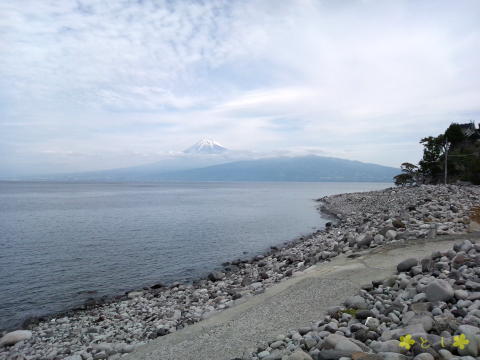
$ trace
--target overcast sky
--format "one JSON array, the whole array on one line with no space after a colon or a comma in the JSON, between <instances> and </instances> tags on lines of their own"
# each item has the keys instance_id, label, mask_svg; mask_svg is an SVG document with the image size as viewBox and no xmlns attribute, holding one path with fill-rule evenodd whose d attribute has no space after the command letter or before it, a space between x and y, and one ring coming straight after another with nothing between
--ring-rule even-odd
<instances>
[{"instance_id":1,"label":"overcast sky","mask_svg":"<svg viewBox=\"0 0 480 360\"><path fill-rule=\"evenodd\" d=\"M0 172L7 173L65 171L110 168L154 161L169 151L180 151L203 137L213 138L230 149L269 152L281 150L302 153L309 152L395 166L404 161L417 162L421 156L420 137L439 134L452 121L480 120L480 1L389 1L239 0L211 1L21 0L0 2Z\"/></svg>"}]
</instances>

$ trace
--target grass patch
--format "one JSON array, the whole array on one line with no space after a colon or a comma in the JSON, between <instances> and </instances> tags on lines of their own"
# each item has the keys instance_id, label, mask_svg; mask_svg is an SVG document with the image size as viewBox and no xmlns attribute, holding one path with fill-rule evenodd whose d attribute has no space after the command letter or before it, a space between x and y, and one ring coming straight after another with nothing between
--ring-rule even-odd
<instances>
[{"instance_id":1,"label":"grass patch","mask_svg":"<svg viewBox=\"0 0 480 360\"><path fill-rule=\"evenodd\" d=\"M351 316L355 317L358 311L357 309L349 308L348 309L342 310L340 311L343 313L345 313L351 315Z\"/></svg>"}]
</instances>

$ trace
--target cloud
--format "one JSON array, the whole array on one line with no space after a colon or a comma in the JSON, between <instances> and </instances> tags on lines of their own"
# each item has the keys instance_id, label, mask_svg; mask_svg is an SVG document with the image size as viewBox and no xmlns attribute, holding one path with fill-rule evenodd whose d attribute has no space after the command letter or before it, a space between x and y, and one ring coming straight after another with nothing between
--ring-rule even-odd
<instances>
[{"instance_id":1,"label":"cloud","mask_svg":"<svg viewBox=\"0 0 480 360\"><path fill-rule=\"evenodd\" d=\"M212 137L232 148L269 152L290 152L296 149L319 149L328 154L391 165L418 160L421 154L418 141L422 136L439 133L452 121L480 120L480 78L478 74L480 31L477 15L480 8L478 1L415 1L389 2L369 0L336 2L311 0L263 1L129 1L26 0L21 3L7 2L0 3L0 156L0 169L28 171L35 163L40 170L57 171L68 165L70 170L130 165L152 160L170 150L181 150L205 136ZM64 154L76 154L64 162Z\"/></svg>"}]
</instances>

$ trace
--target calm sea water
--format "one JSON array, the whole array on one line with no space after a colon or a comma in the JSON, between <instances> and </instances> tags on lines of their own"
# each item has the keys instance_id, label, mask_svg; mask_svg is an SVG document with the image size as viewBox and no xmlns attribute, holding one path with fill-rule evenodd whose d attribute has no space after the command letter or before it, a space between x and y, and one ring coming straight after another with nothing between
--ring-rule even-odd
<instances>
[{"instance_id":1,"label":"calm sea water","mask_svg":"<svg viewBox=\"0 0 480 360\"><path fill-rule=\"evenodd\" d=\"M27 317L61 311L84 302L88 297L119 294L126 291L159 282L186 281L202 276L225 261L240 257L250 256L323 226L326 221L316 210L314 199L330 194L386 188L391 184L371 183L199 183L113 184L37 183L0 182L0 329L19 326Z\"/></svg>"}]
</instances>

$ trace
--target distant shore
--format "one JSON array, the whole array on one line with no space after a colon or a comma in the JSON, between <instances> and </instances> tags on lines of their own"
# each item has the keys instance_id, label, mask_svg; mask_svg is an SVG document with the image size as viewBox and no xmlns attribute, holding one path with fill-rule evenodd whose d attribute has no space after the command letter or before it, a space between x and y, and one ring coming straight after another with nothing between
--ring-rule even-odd
<instances>
[{"instance_id":1,"label":"distant shore","mask_svg":"<svg viewBox=\"0 0 480 360\"><path fill-rule=\"evenodd\" d=\"M352 254L359 250L381 246L388 243L424 238L435 235L464 233L468 228L468 212L478 201L479 187L437 186L423 186L414 188L394 189L390 188L380 191L334 195L319 199L319 211L332 220L325 229L299 238L281 246L274 246L268 251L249 260L235 260L224 264L224 268L210 273L206 279L200 279L190 284L175 283L168 286L155 285L148 289L133 291L110 302L85 304L84 308L31 323L27 327L32 336L12 347L0 349L0 359L5 359L15 353L27 355L34 359L43 359L56 350L58 356L87 359L117 358L152 339L180 330L184 327L207 318L250 297L263 292L269 287L318 262L328 261L341 253Z\"/></svg>"}]
</instances>

